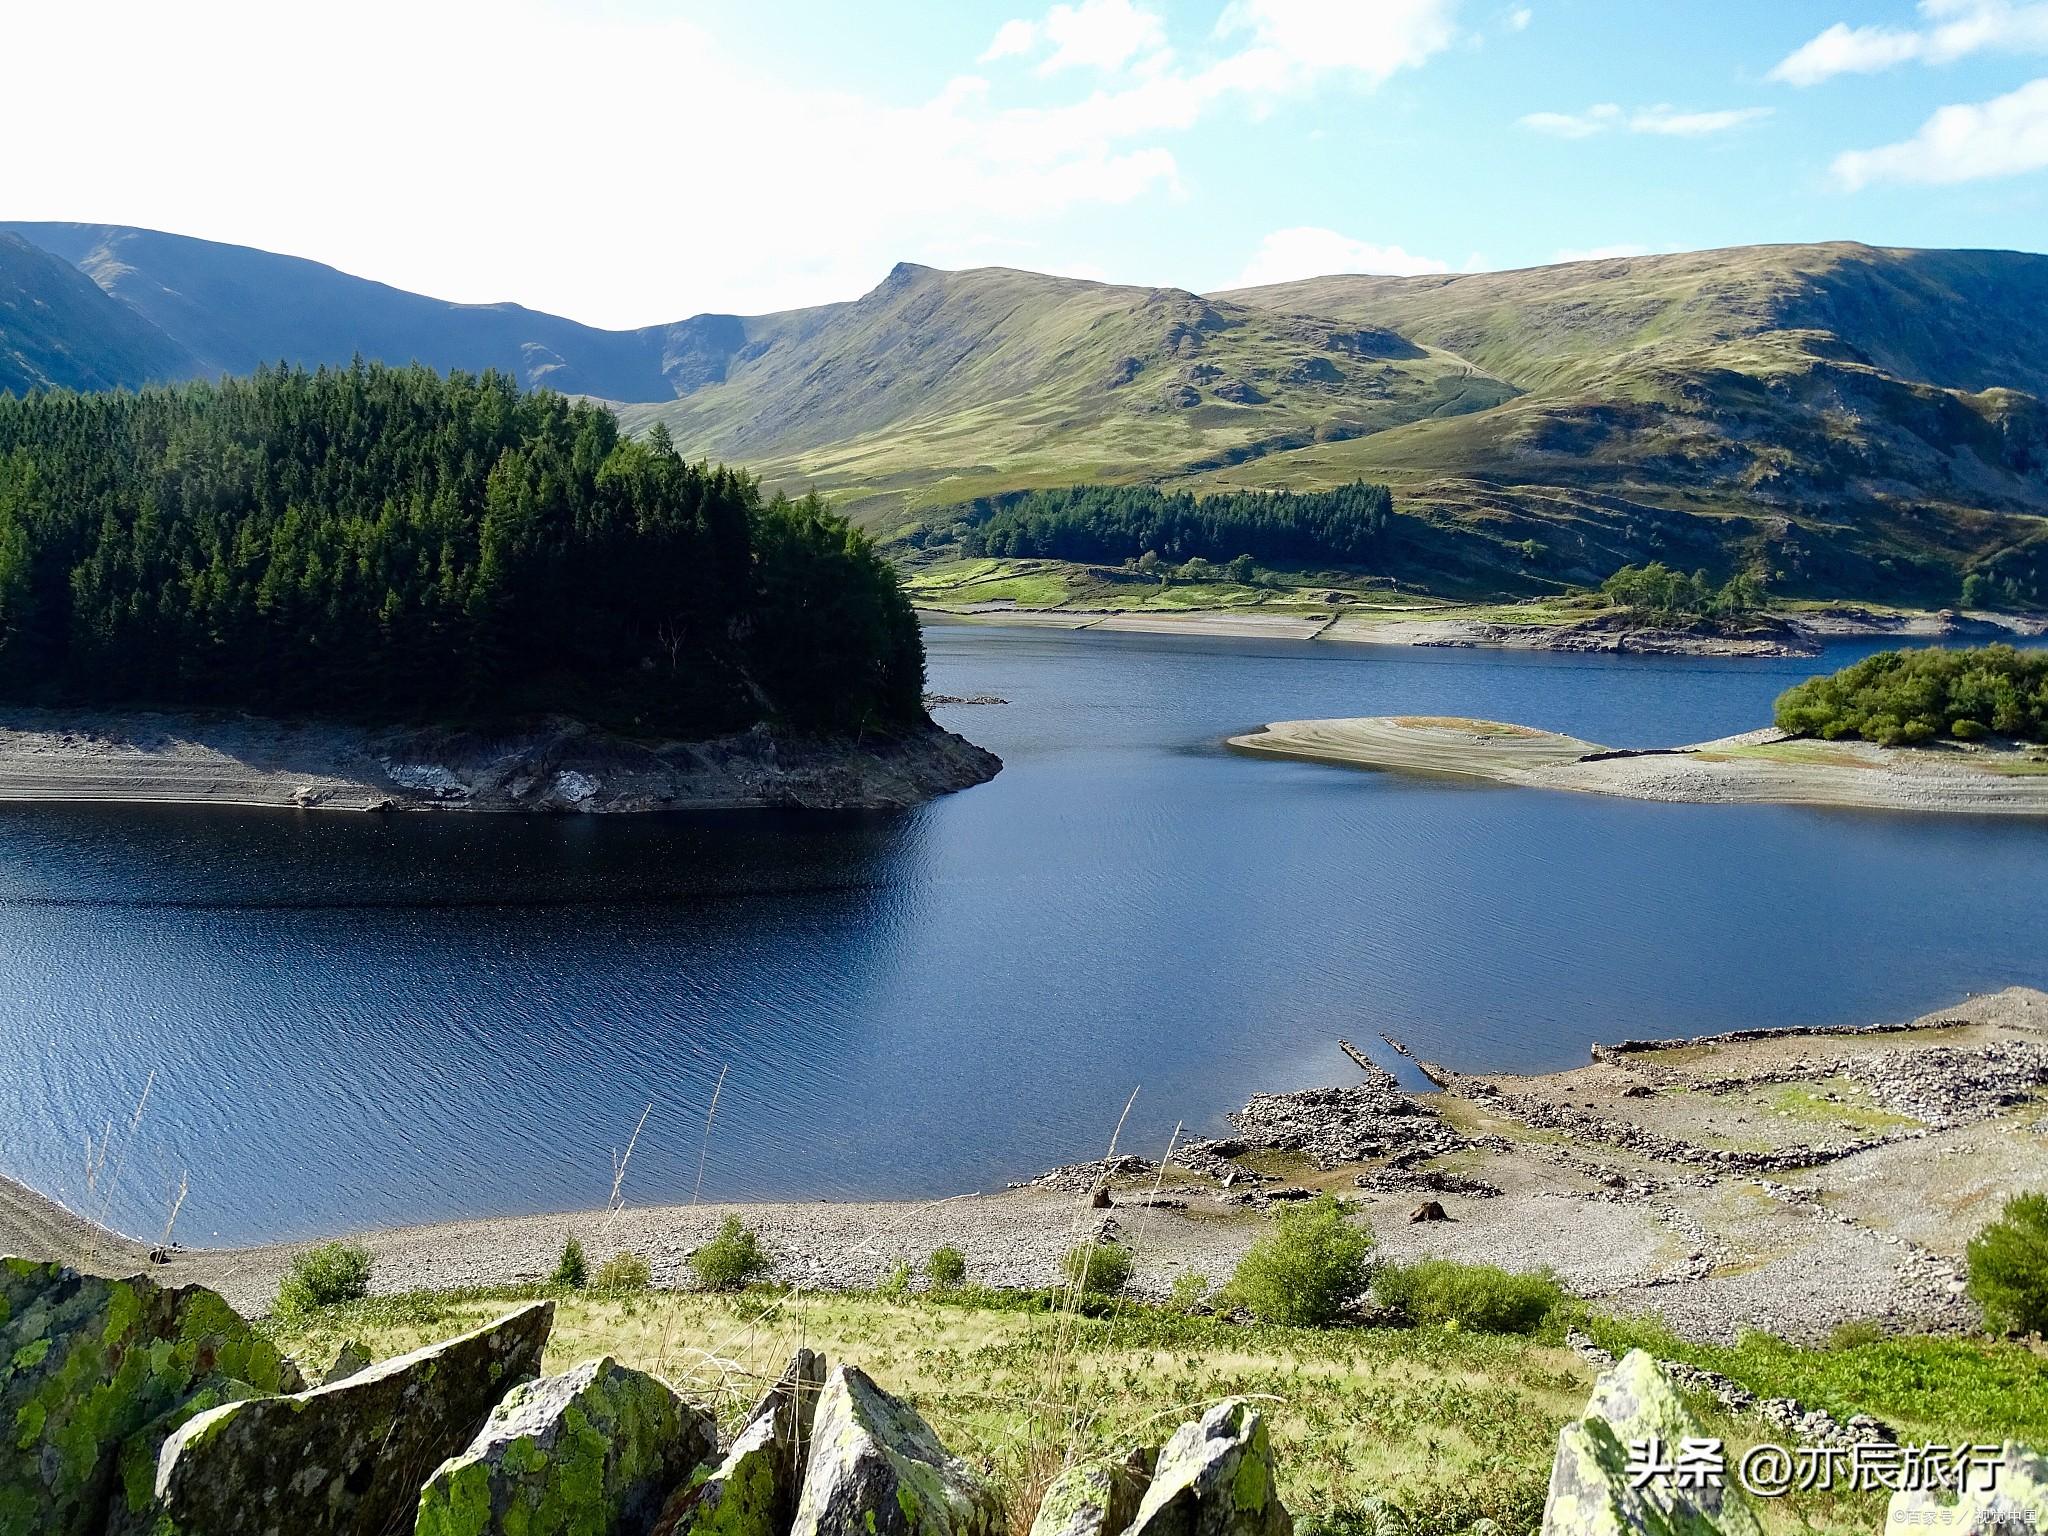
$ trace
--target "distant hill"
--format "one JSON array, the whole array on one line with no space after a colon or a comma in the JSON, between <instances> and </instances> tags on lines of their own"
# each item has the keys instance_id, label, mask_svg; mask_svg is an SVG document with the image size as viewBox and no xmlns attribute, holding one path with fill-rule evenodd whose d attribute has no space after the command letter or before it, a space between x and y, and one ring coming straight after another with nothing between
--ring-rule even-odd
<instances>
[{"instance_id":1,"label":"distant hill","mask_svg":"<svg viewBox=\"0 0 2048 1536\"><path fill-rule=\"evenodd\" d=\"M509 305L463 306L410 294L294 258L116 226L2 225L72 263L189 355L193 372L246 371L262 361L340 362L353 355L481 370L617 401L630 428L665 424L683 452L749 464L774 484L818 487L872 530L911 545L941 538L963 502L1034 488L1100 482L1215 488L1327 489L1361 480L1392 483L1398 516L1430 524L1428 580L1528 592L1601 579L1622 563L1761 564L1783 589L1946 602L1973 571L2018 601L2048 602L2048 257L2008 252L1890 250L1845 243L1758 247L1568 264L1524 271L1401 278L1339 275L1221 294L1109 285L1003 269L946 272L904 264L860 299L764 316L705 315L632 332L609 332ZM0 324L0 346L24 351L11 326Z\"/></svg>"},{"instance_id":2,"label":"distant hill","mask_svg":"<svg viewBox=\"0 0 2048 1536\"><path fill-rule=\"evenodd\" d=\"M193 370L193 358L173 341L131 309L108 296L76 268L18 237L0 232L0 391L21 394L40 388L103 390L187 377Z\"/></svg>"}]
</instances>

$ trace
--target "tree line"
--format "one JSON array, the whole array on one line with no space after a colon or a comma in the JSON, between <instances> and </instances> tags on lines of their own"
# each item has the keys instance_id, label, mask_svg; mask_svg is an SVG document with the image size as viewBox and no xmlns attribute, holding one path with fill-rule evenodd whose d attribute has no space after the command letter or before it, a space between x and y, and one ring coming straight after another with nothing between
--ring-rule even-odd
<instances>
[{"instance_id":1,"label":"tree line","mask_svg":"<svg viewBox=\"0 0 2048 1536\"><path fill-rule=\"evenodd\" d=\"M1973 741L1992 736L2038 741L2048 735L2048 653L1997 644L1975 649L1890 651L1867 657L1830 676L1811 679L1783 693L1776 702L1775 719L1781 730L1827 739L1859 738L1888 746L1919 744L1942 737Z\"/></svg>"},{"instance_id":2,"label":"tree line","mask_svg":"<svg viewBox=\"0 0 2048 1536\"><path fill-rule=\"evenodd\" d=\"M1604 581L1600 591L1614 606L1658 620L1740 618L1762 608L1766 592L1761 578L1747 570L1739 570L1717 586L1704 570L1688 575L1656 561L1644 566L1625 565Z\"/></svg>"},{"instance_id":3,"label":"tree line","mask_svg":"<svg viewBox=\"0 0 2048 1536\"><path fill-rule=\"evenodd\" d=\"M1379 552L1393 505L1388 487L1360 481L1325 492L1228 492L1201 497L1147 486L1079 486L1019 493L974 502L966 508L960 542L969 555L1058 559L1093 564L1117 564L1150 556L1175 565L1196 558L1223 564L1241 557L1282 564L1353 566L1371 564Z\"/></svg>"},{"instance_id":4,"label":"tree line","mask_svg":"<svg viewBox=\"0 0 2048 1536\"><path fill-rule=\"evenodd\" d=\"M0 396L0 697L29 702L211 706L395 720L508 718L556 711L647 734L720 734L769 718L828 732L887 726L919 716L924 658L914 615L892 572L861 535L815 500L766 499L744 473L683 460L660 427L645 442L626 439L610 410L545 391L523 392L510 378L358 364L344 369L266 369L243 379L126 394Z\"/></svg>"}]
</instances>

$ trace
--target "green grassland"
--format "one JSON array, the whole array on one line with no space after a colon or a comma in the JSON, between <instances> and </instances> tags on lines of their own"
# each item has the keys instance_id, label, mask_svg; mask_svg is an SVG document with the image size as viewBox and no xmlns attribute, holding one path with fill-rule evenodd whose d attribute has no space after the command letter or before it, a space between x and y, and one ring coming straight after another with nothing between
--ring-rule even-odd
<instances>
[{"instance_id":1,"label":"green grassland","mask_svg":"<svg viewBox=\"0 0 2048 1536\"><path fill-rule=\"evenodd\" d=\"M1409 1513L1420 1536L1450 1536L1483 1515L1516 1532L1537 1526L1559 1425L1582 1410L1593 1372L1561 1344L1562 1316L1537 1337L1491 1336L1437 1327L1304 1329L1245 1323L1140 1303L1104 1304L1088 1317L1050 1310L1051 1298L968 1289L947 1296L864 1294L561 1293L546 1370L607 1353L715 1406L729 1429L799 1344L860 1364L888 1388L909 1397L948 1443L987 1469L1012 1497L1041 1480L1049 1456L1162 1441L1182 1419L1223 1396L1251 1395L1271 1418L1286 1496L1297 1515L1340 1531L1355 1523L1369 1496L1391 1499ZM1874 1339L1831 1350L1805 1350L1758 1337L1730 1347L1686 1344L1643 1322L1579 1317L1604 1345L1619 1352L1638 1344L1727 1373L1764 1395L1792 1395L1841 1415L1871 1411L1918 1438L2048 1438L2048 1396L2038 1392L2043 1364L2023 1347L1954 1339ZM345 1338L359 1340L380 1360L477 1324L540 1291L496 1290L381 1297L318 1310L273 1328L280 1344L308 1361L329 1358ZM1883 1518L1876 1498L1806 1495L1771 1502L1763 1512L1772 1531L1869 1531ZM1742 1446L1767 1437L1754 1421L1735 1421L1699 1400L1709 1431Z\"/></svg>"},{"instance_id":2,"label":"green grassland","mask_svg":"<svg viewBox=\"0 0 2048 1536\"><path fill-rule=\"evenodd\" d=\"M631 426L664 422L687 451L745 461L777 485L818 488L907 557L971 499L1003 491L1096 482L1219 488L1324 489L1362 478L1391 484L1407 534L1388 568L1408 586L1470 598L1551 594L1656 558L1683 569L1758 565L1780 593L1947 605L1970 570L2012 585L2007 601L2048 603L2048 256L1883 249L1835 244L1752 248L1448 277L1334 277L1218 295L1102 285L996 269L955 273L905 266L859 302L746 321L747 343L721 381L669 402L625 408Z\"/></svg>"}]
</instances>

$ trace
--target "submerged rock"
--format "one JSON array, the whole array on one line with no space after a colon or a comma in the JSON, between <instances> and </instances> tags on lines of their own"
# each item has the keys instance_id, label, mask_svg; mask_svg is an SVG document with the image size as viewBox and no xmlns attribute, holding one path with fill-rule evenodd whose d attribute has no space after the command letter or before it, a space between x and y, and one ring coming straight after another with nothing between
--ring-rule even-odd
<instances>
[{"instance_id":1,"label":"submerged rock","mask_svg":"<svg viewBox=\"0 0 2048 1536\"><path fill-rule=\"evenodd\" d=\"M652 1536L780 1536L792 1525L807 1462L815 1411L826 1379L823 1355L802 1349L774 1386L764 1395L721 1462L706 1478L678 1490L666 1503Z\"/></svg>"},{"instance_id":2,"label":"submerged rock","mask_svg":"<svg viewBox=\"0 0 2048 1536\"><path fill-rule=\"evenodd\" d=\"M233 1402L200 1414L179 1428L165 1444L156 1470L157 1536L319 1536L325 1532L375 1536L411 1521L422 1484L433 1468L464 1449L508 1390L535 1376L553 1321L553 1302L536 1302L468 1334L369 1367L350 1378L294 1395Z\"/></svg>"},{"instance_id":3,"label":"submerged rock","mask_svg":"<svg viewBox=\"0 0 2048 1536\"><path fill-rule=\"evenodd\" d=\"M1662 1459L1677 1458L1686 1440L1702 1437L1704 1431L1649 1354L1636 1349L1599 1376L1584 1417L1562 1428L1544 1513L1543 1536L1638 1536L1644 1532L1722 1536L1762 1536L1758 1518L1736 1484L1731 1464L1719 1479L1686 1486L1671 1472L1653 1475L1637 1487L1629 1469L1631 1442L1658 1442Z\"/></svg>"},{"instance_id":4,"label":"submerged rock","mask_svg":"<svg viewBox=\"0 0 2048 1536\"><path fill-rule=\"evenodd\" d=\"M818 1405L810 1455L792 1530L794 1536L994 1536L1000 1511L992 1491L966 1464L945 1449L927 1423L910 1406L882 1391L860 1368L842 1365L832 1372Z\"/></svg>"},{"instance_id":5,"label":"submerged rock","mask_svg":"<svg viewBox=\"0 0 2048 1536\"><path fill-rule=\"evenodd\" d=\"M1182 1424L1159 1455L1156 1469L1130 1530L1132 1536L1291 1536L1294 1524L1277 1491L1269 1433L1262 1415L1243 1399L1231 1399L1210 1408L1200 1420Z\"/></svg>"},{"instance_id":6,"label":"submerged rock","mask_svg":"<svg viewBox=\"0 0 2048 1536\"><path fill-rule=\"evenodd\" d=\"M202 1287L165 1288L142 1276L120 1281L87 1276L59 1264L0 1258L0 1429L7 1454L0 1457L0 1531L35 1531L41 1536L95 1536L151 1502L155 1447L190 1416L231 1399L302 1386L296 1371L217 1294Z\"/></svg>"},{"instance_id":7,"label":"submerged rock","mask_svg":"<svg viewBox=\"0 0 2048 1536\"><path fill-rule=\"evenodd\" d=\"M1920 1491L1895 1493L1889 1503L1884 1536L2036 1536L2048 1536L2048 1458L2027 1448L2007 1442L1989 1488L1974 1486L1950 1498Z\"/></svg>"},{"instance_id":8,"label":"submerged rock","mask_svg":"<svg viewBox=\"0 0 2048 1536\"><path fill-rule=\"evenodd\" d=\"M666 1493L716 1451L716 1422L710 1411L685 1402L665 1383L604 1356L563 1373L514 1387L497 1406L466 1451L439 1466L418 1496L417 1536L585 1536L647 1536Z\"/></svg>"},{"instance_id":9,"label":"submerged rock","mask_svg":"<svg viewBox=\"0 0 2048 1536\"><path fill-rule=\"evenodd\" d=\"M1062 1472L1044 1492L1029 1536L1118 1536L1130 1527L1137 1514L1150 1483L1156 1452L1135 1448L1119 1458L1081 1463Z\"/></svg>"}]
</instances>

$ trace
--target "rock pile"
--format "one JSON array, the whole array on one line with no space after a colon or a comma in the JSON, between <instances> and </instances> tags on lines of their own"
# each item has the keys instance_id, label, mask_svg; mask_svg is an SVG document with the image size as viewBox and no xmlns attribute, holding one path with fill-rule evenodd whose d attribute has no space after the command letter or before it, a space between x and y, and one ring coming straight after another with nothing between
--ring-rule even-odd
<instances>
[{"instance_id":1,"label":"rock pile","mask_svg":"<svg viewBox=\"0 0 2048 1536\"><path fill-rule=\"evenodd\" d=\"M1419 1161L1464 1148L1468 1140L1417 1100L1404 1093L1390 1075L1382 1073L1378 1078L1359 1084L1286 1093L1253 1095L1244 1108L1229 1117L1250 1146L1299 1152L1320 1169L1392 1156L1400 1161Z\"/></svg>"},{"instance_id":2,"label":"rock pile","mask_svg":"<svg viewBox=\"0 0 2048 1536\"><path fill-rule=\"evenodd\" d=\"M326 1383L312 1388L212 1291L85 1277L59 1265L0 1259L0 1475L0 1532L92 1536L541 1536L993 1536L1017 1528L989 1480L942 1444L924 1418L857 1368L802 1351L720 1454L715 1417L659 1380L605 1357L542 1377L554 1303L536 1302L462 1336L383 1363L359 1363L348 1350ZM1229 1400L1179 1428L1164 1448L1068 1467L1039 1503L1034 1536L1292 1536L1265 1423L1248 1401Z\"/></svg>"}]
</instances>

